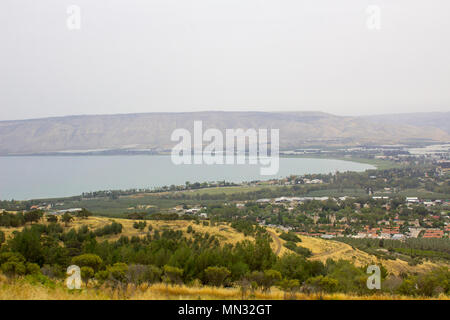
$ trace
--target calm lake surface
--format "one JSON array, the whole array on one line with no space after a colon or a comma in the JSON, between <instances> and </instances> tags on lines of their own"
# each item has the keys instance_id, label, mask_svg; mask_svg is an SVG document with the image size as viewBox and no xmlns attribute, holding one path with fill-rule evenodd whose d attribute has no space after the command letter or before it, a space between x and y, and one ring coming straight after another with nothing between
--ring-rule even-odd
<instances>
[{"instance_id":1,"label":"calm lake surface","mask_svg":"<svg viewBox=\"0 0 450 320\"><path fill-rule=\"evenodd\" d=\"M79 195L84 192L104 190L159 187L166 185L181 185L187 181L193 182L219 181L238 182L286 177L291 174L326 173L338 171L360 171L376 168L370 165L347 161L326 159L286 158L280 158L280 168L278 174L274 176L260 176L260 166L247 164L239 165L173 165L170 156L156 156L138 155L136 156L41 156L19 157L0 157L0 200L7 200L13 199L22 200Z\"/></svg>"}]
</instances>

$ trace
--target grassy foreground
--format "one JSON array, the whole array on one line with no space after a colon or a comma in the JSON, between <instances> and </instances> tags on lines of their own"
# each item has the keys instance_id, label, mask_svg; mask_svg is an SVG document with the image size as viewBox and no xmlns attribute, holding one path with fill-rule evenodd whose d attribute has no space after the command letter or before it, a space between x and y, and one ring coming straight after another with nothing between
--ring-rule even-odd
<instances>
[{"instance_id":1,"label":"grassy foreground","mask_svg":"<svg viewBox=\"0 0 450 320\"><path fill-rule=\"evenodd\" d=\"M128 285L128 288L114 290L102 287L98 288L91 287L78 290L70 290L66 288L62 282L47 284L33 283L23 278L12 281L8 281L6 277L0 274L0 300L239 300L243 299L248 300L284 300L288 299L295 300L408 300L412 299L417 300L450 300L450 296L442 295L436 298L422 297L415 297L377 293L370 295L350 295L341 293L327 294L313 293L315 294L295 293L291 293L287 294L277 288L272 288L271 292L263 292L258 290L245 292L245 296L240 288L219 288L207 286L168 285L161 283L151 285L145 284L138 286Z\"/></svg>"}]
</instances>

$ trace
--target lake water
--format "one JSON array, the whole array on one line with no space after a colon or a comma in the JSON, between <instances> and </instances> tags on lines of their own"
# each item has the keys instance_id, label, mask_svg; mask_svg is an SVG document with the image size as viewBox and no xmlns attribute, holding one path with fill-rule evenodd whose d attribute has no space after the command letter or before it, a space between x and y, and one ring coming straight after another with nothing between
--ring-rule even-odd
<instances>
[{"instance_id":1,"label":"lake water","mask_svg":"<svg viewBox=\"0 0 450 320\"><path fill-rule=\"evenodd\" d=\"M280 168L277 176L260 176L260 165L173 165L170 156L155 156L139 155L137 156L58 156L0 157L0 200L7 200L13 199L21 200L79 195L83 192L120 189L160 187L166 185L182 185L187 181L193 182L218 181L239 182L257 180L264 180L289 176L290 174L327 173L338 171L362 171L375 168L370 165L347 161L327 159L280 158Z\"/></svg>"}]
</instances>

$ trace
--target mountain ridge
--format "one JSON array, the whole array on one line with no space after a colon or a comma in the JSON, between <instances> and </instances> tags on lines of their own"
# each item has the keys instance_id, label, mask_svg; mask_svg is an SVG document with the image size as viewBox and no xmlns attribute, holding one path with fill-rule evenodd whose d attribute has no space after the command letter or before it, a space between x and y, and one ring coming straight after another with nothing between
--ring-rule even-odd
<instances>
[{"instance_id":1,"label":"mountain ridge","mask_svg":"<svg viewBox=\"0 0 450 320\"><path fill-rule=\"evenodd\" d=\"M225 111L171 112L96 115L79 115L20 120L10 120L0 121L0 155L41 154L39 153L67 152L71 150L90 150L103 149L110 150L145 149L158 151L168 150L176 144L169 139L172 131L178 128L184 128L193 131L193 121L198 120L203 121L203 129L216 128L220 130L241 128L270 129L280 129L280 149L287 149L311 146L349 146L422 142L431 143L450 142L450 127L445 124L450 123L450 112L363 116L340 116L322 112L308 111L295 112Z\"/></svg>"}]
</instances>

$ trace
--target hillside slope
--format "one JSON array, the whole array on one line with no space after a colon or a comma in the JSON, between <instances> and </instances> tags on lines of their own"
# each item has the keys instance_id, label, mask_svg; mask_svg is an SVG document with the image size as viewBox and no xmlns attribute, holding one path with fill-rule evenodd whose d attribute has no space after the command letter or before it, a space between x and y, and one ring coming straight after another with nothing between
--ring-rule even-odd
<instances>
[{"instance_id":1,"label":"hillside slope","mask_svg":"<svg viewBox=\"0 0 450 320\"><path fill-rule=\"evenodd\" d=\"M411 266L405 261L399 259L393 260L380 259L375 256L355 248L355 249L349 245L341 242L300 235L302 241L298 245L310 249L313 255L308 259L324 262L328 259L337 260L345 260L353 262L357 266L364 266L372 264L382 264L388 271L390 273L397 275L403 272L406 273L420 273L429 271L437 266L437 264L432 262L426 261L421 264L415 266ZM283 244L286 241L279 239Z\"/></svg>"},{"instance_id":2,"label":"hillside slope","mask_svg":"<svg viewBox=\"0 0 450 320\"><path fill-rule=\"evenodd\" d=\"M390 122L382 118L345 117L315 112L199 112L195 113L156 113L113 115L76 116L15 121L0 121L0 155L64 152L75 152L117 150L149 150L158 151L170 149L176 144L170 140L171 133L178 128L185 128L193 132L193 124L195 120L203 120L203 128L217 128L223 132L227 129L270 128L280 129L280 148L285 149L306 146L326 145L331 146L369 144L391 144L418 141L436 142L450 141L450 133L442 128L442 117L448 118L450 113L445 113L440 117L428 118L426 126L402 122L400 117L397 122Z\"/></svg>"},{"instance_id":3,"label":"hillside slope","mask_svg":"<svg viewBox=\"0 0 450 320\"><path fill-rule=\"evenodd\" d=\"M381 264L391 273L398 275L403 272L408 273L419 273L426 272L438 266L436 263L426 261L421 264L415 266L411 266L405 261L399 259L393 260L380 259L372 255L341 242L300 235L301 241L299 245L311 250L313 254L309 259L324 262L328 259L337 260L341 259L351 261L357 266L364 266L370 264L377 263ZM151 225L153 230L165 230L182 231L185 237L190 237L186 231L189 225L197 233L214 235L222 244L229 243L236 243L245 240L253 241L255 239L250 236L244 236L244 234L235 230L228 223L219 223L213 226L205 226L201 223L197 224L192 221L184 220L146 220L147 226ZM103 227L114 221L123 225L122 234L103 236L99 240L104 240L113 241L118 240L120 236L125 236L130 237L134 236L143 237L147 234L148 226L143 232L133 227L134 220L117 218L94 217L90 217L86 219L76 219L63 228L67 231L72 228L76 229L86 225L91 230ZM280 238L281 231L271 228L267 228L274 241L270 244L274 252L280 256L292 252L283 245L286 241ZM13 231L20 231L24 227L14 228L10 228L0 227L0 230L4 232L7 238L11 238ZM42 221L39 223L48 223Z\"/></svg>"}]
</instances>

